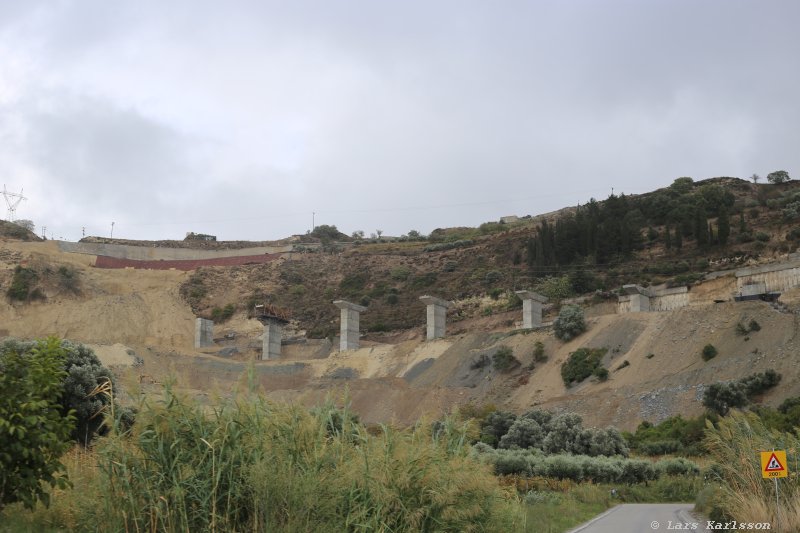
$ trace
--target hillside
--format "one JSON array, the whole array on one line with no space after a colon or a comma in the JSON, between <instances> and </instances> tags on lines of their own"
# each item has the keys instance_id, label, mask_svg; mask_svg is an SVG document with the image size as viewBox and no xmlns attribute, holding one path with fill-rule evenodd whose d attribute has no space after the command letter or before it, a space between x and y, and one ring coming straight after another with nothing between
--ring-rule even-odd
<instances>
[{"instance_id":1,"label":"hillside","mask_svg":"<svg viewBox=\"0 0 800 533\"><path fill-rule=\"evenodd\" d=\"M108 364L114 365L128 391L153 391L172 373L178 387L197 395L224 394L241 381L261 350L262 325L246 316L253 303L267 301L290 310L294 319L285 332L282 360L255 362L255 375L272 397L312 404L331 394L347 394L364 421L410 423L422 416L435 416L460 404L488 404L520 411L536 405L579 412L591 424L632 428L642 420L656 421L677 413L699 413L703 385L773 367L785 376L780 385L764 399L771 404L800 393L799 374L794 356L799 291L783 291L780 309L763 302L732 303L737 278L723 270L784 260L797 244L791 210L797 189L795 182L779 185L756 185L729 177L657 191L623 199L631 213L626 231L639 237L617 243L628 250L586 246L591 258L577 247L569 259L541 255L543 238L566 244L572 222L581 217L585 206L511 223L437 231L428 240L402 239L388 243L357 239L341 242L305 237L303 246L268 263L202 267L192 271L95 268L96 255L63 252L55 242L29 242L0 236L0 285L7 293L19 268L30 275L29 296L16 302L6 298L0 305L0 335L30 338L53 334L93 345ZM520 332L520 303L512 291L525 288L551 296L544 318L551 321L561 303L577 297L590 319L588 332L567 344L555 339L550 328ZM692 304L676 311L618 314L616 288L628 284L690 284ZM607 382L591 380L566 389L560 375L561 364L579 347L608 348L604 363L611 373ZM361 316L362 349L350 352L337 351L338 309L329 302L343 298L369 307ZM665 244L667 228L675 232L683 220L672 211L694 198L695 209L717 214L704 220L712 229L705 244L688 229L680 249ZM429 293L452 301L446 339L424 341L425 309L418 297ZM197 351L193 346L195 316L216 317L227 305L233 315L226 321L216 321L214 347ZM504 374L481 362L481 356L491 357L501 345L510 347L521 364ZM696 201L703 195L721 200L733 222L728 243L713 242L720 225L719 206ZM746 339L733 331L737 323L756 320L763 328ZM706 363L698 355L707 342L716 345L721 355ZM597 202L599 231L615 231L603 214L606 202ZM535 342L544 343L547 362L532 362ZM241 244L216 243L213 249L247 249ZM718 279L702 279L715 269L721 271ZM579 242L581 225L576 221L573 232Z\"/></svg>"}]
</instances>

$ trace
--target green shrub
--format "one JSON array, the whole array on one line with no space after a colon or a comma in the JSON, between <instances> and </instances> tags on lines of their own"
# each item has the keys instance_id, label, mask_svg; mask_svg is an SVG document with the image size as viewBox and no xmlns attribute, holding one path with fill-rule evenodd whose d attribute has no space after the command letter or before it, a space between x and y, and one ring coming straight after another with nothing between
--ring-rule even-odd
<instances>
[{"instance_id":1,"label":"green shrub","mask_svg":"<svg viewBox=\"0 0 800 533\"><path fill-rule=\"evenodd\" d=\"M543 442L549 430L549 426L542 424L534 418L523 416L516 419L499 441L498 448L509 449L519 448L523 449L536 448L541 450L543 446Z\"/></svg>"},{"instance_id":2,"label":"green shrub","mask_svg":"<svg viewBox=\"0 0 800 533\"><path fill-rule=\"evenodd\" d=\"M561 372L562 378L566 386L570 386L574 383L579 383L594 373L601 365L602 358L607 352L607 348L581 348L572 352L566 362L562 363Z\"/></svg>"},{"instance_id":3,"label":"green shrub","mask_svg":"<svg viewBox=\"0 0 800 533\"><path fill-rule=\"evenodd\" d=\"M487 420L486 425L494 424L493 439L501 449L532 449L549 454L569 453L596 456L628 455L629 449L621 434L614 428L601 429L593 428L583 428L580 416L570 413L554 415L548 411L535 409L515 418L502 417L497 420ZM499 421L502 425L498 426Z\"/></svg>"},{"instance_id":4,"label":"green shrub","mask_svg":"<svg viewBox=\"0 0 800 533\"><path fill-rule=\"evenodd\" d=\"M675 458L664 459L656 463L656 469L662 474L680 476L692 476L699 475L701 469L694 463L684 458L681 457Z\"/></svg>"},{"instance_id":5,"label":"green shrub","mask_svg":"<svg viewBox=\"0 0 800 533\"><path fill-rule=\"evenodd\" d=\"M496 270L492 270L485 274L483 282L487 285L492 285L498 282L502 279L502 273Z\"/></svg>"},{"instance_id":6,"label":"green shrub","mask_svg":"<svg viewBox=\"0 0 800 533\"><path fill-rule=\"evenodd\" d=\"M781 381L781 375L772 369L769 369L762 373L755 373L740 379L738 382L744 387L745 392L749 398L758 395L775 386Z\"/></svg>"},{"instance_id":7,"label":"green shrub","mask_svg":"<svg viewBox=\"0 0 800 533\"><path fill-rule=\"evenodd\" d=\"M398 295L393 293L390 293L387 297L387 302L391 305L395 305L398 303L399 299Z\"/></svg>"},{"instance_id":8,"label":"green shrub","mask_svg":"<svg viewBox=\"0 0 800 533\"><path fill-rule=\"evenodd\" d=\"M201 306L201 302L208 292L205 282L206 271L201 267L192 273L186 281L180 286L180 294L190 305L193 311L197 312Z\"/></svg>"},{"instance_id":9,"label":"green shrub","mask_svg":"<svg viewBox=\"0 0 800 533\"><path fill-rule=\"evenodd\" d=\"M708 361L712 359L718 355L717 349L711 344L706 344L702 350L701 354L704 361Z\"/></svg>"},{"instance_id":10,"label":"green shrub","mask_svg":"<svg viewBox=\"0 0 800 533\"><path fill-rule=\"evenodd\" d=\"M630 459L619 457L594 457L578 454L558 454L546 456L535 450L511 449L494 450L488 447L476 445L473 450L476 457L494 466L495 473L499 475L523 475L529 477L542 477L579 482L586 480L596 483L620 483L635 484L646 483L657 479L669 469L682 471L684 476L694 477L699 469L688 461L679 465L675 463L662 466L658 463L654 464L647 460Z\"/></svg>"},{"instance_id":11,"label":"green shrub","mask_svg":"<svg viewBox=\"0 0 800 533\"><path fill-rule=\"evenodd\" d=\"M398 281L404 281L408 279L411 273L411 271L408 267L404 266L399 266L391 269L390 274L391 279Z\"/></svg>"},{"instance_id":12,"label":"green shrub","mask_svg":"<svg viewBox=\"0 0 800 533\"><path fill-rule=\"evenodd\" d=\"M58 269L58 282L60 287L65 290L74 294L78 294L80 291L80 282L77 271L70 267L62 265Z\"/></svg>"},{"instance_id":13,"label":"green shrub","mask_svg":"<svg viewBox=\"0 0 800 533\"><path fill-rule=\"evenodd\" d=\"M759 323L754 319L752 319L749 323L748 327L750 332L759 331L761 330L761 327Z\"/></svg>"},{"instance_id":14,"label":"green shrub","mask_svg":"<svg viewBox=\"0 0 800 533\"><path fill-rule=\"evenodd\" d=\"M676 440L665 440L661 441L645 442L638 446L637 450L644 455L653 456L678 453L682 451L683 447L680 441Z\"/></svg>"},{"instance_id":15,"label":"green shrub","mask_svg":"<svg viewBox=\"0 0 800 533\"><path fill-rule=\"evenodd\" d=\"M605 368L601 366L597 366L592 373L595 377L597 377L599 381L605 381L608 379L609 373L608 369Z\"/></svg>"},{"instance_id":16,"label":"green shrub","mask_svg":"<svg viewBox=\"0 0 800 533\"><path fill-rule=\"evenodd\" d=\"M375 286L368 292L367 296L370 298L379 298L383 297L386 293L388 289L385 283L380 282L380 283L375 284Z\"/></svg>"},{"instance_id":17,"label":"green shrub","mask_svg":"<svg viewBox=\"0 0 800 533\"><path fill-rule=\"evenodd\" d=\"M770 235L764 232L757 232L755 235L755 239L760 242L768 242L770 239Z\"/></svg>"},{"instance_id":18,"label":"green shrub","mask_svg":"<svg viewBox=\"0 0 800 533\"><path fill-rule=\"evenodd\" d=\"M544 362L548 359L545 353L544 345L541 341L537 341L534 343L533 356L534 361L539 362Z\"/></svg>"},{"instance_id":19,"label":"green shrub","mask_svg":"<svg viewBox=\"0 0 800 533\"><path fill-rule=\"evenodd\" d=\"M506 434L518 417L514 414L509 412L499 411L494 411L488 415L481 424L480 442L496 447L499 443L502 437ZM488 358L484 354L485 363L477 368L488 365Z\"/></svg>"},{"instance_id":20,"label":"green shrub","mask_svg":"<svg viewBox=\"0 0 800 533\"><path fill-rule=\"evenodd\" d=\"M211 318L216 322L224 322L228 320L232 317L236 310L236 305L232 303L229 303L222 308L218 307L213 308L211 314Z\"/></svg>"},{"instance_id":21,"label":"green shrub","mask_svg":"<svg viewBox=\"0 0 800 533\"><path fill-rule=\"evenodd\" d=\"M743 336L747 335L748 331L747 327L745 327L741 322L736 324L735 331L737 335Z\"/></svg>"},{"instance_id":22,"label":"green shrub","mask_svg":"<svg viewBox=\"0 0 800 533\"><path fill-rule=\"evenodd\" d=\"M351 296L356 295L362 291L368 282L369 276L366 272L357 272L345 276L341 281L339 285L341 291L345 294Z\"/></svg>"},{"instance_id":23,"label":"green shrub","mask_svg":"<svg viewBox=\"0 0 800 533\"><path fill-rule=\"evenodd\" d=\"M732 408L740 408L745 406L756 396L777 385L783 376L771 369L761 373L756 373L732 382L718 382L711 385L705 390L703 398L703 405L709 409L723 416Z\"/></svg>"},{"instance_id":24,"label":"green shrub","mask_svg":"<svg viewBox=\"0 0 800 533\"><path fill-rule=\"evenodd\" d=\"M493 367L500 372L506 372L519 365L519 361L514 357L512 348L506 346L502 346L496 351L492 357Z\"/></svg>"},{"instance_id":25,"label":"green shrub","mask_svg":"<svg viewBox=\"0 0 800 533\"><path fill-rule=\"evenodd\" d=\"M633 434L625 434L626 439L632 448L645 455L661 455L673 453L689 454L702 452L701 445L707 420L716 420L703 415L689 419L684 419L680 415L668 418L657 425L653 425L645 421L641 423Z\"/></svg>"},{"instance_id":26,"label":"green shrub","mask_svg":"<svg viewBox=\"0 0 800 533\"><path fill-rule=\"evenodd\" d=\"M586 330L586 324L584 318L584 312L579 306L573 305L568 305L561 308L558 316L554 322L553 326L556 337L564 341L568 341L578 336Z\"/></svg>"},{"instance_id":27,"label":"green shrub","mask_svg":"<svg viewBox=\"0 0 800 533\"><path fill-rule=\"evenodd\" d=\"M59 402L63 394L63 381L66 376L64 368L66 354L57 339L51 338L32 345L29 350L21 351L8 346L0 354L0 511L7 503L20 502L32 509L38 500L49 505L49 493L44 486L65 488L67 483L60 457L71 446L69 436L74 426L74 418L71 413L62 414Z\"/></svg>"},{"instance_id":28,"label":"green shrub","mask_svg":"<svg viewBox=\"0 0 800 533\"><path fill-rule=\"evenodd\" d=\"M72 414L74 422L70 435L75 442L85 445L91 443L96 436L104 434L108 429L105 421L114 408L119 415L125 415L122 423L129 424L133 422L130 410L121 409L118 405L111 406L116 383L112 372L104 366L93 351L84 345L61 340L59 347L65 357L63 367L66 372L62 380L62 389L59 398L60 411L63 416ZM31 354L40 343L27 341L23 342L10 339L0 344L0 356L9 353Z\"/></svg>"},{"instance_id":29,"label":"green shrub","mask_svg":"<svg viewBox=\"0 0 800 533\"><path fill-rule=\"evenodd\" d=\"M8 297L12 300L21 301L28 301L34 299L39 299L43 298L43 294L35 285L39 278L38 274L34 269L18 265L15 268L11 284L7 292Z\"/></svg>"},{"instance_id":30,"label":"green shrub","mask_svg":"<svg viewBox=\"0 0 800 533\"><path fill-rule=\"evenodd\" d=\"M537 292L551 299L560 299L569 297L573 295L572 284L568 275L566 275L559 277L555 277L549 276L540 282L536 287Z\"/></svg>"},{"instance_id":31,"label":"green shrub","mask_svg":"<svg viewBox=\"0 0 800 533\"><path fill-rule=\"evenodd\" d=\"M719 382L708 386L704 392L703 401L703 405L712 411L722 416L726 415L731 408L739 408L748 405L748 399L744 389L739 383L725 383Z\"/></svg>"},{"instance_id":32,"label":"green shrub","mask_svg":"<svg viewBox=\"0 0 800 533\"><path fill-rule=\"evenodd\" d=\"M428 272L423 274L419 275L413 277L410 284L411 287L417 289L431 286L435 284L437 279L437 272Z\"/></svg>"}]
</instances>

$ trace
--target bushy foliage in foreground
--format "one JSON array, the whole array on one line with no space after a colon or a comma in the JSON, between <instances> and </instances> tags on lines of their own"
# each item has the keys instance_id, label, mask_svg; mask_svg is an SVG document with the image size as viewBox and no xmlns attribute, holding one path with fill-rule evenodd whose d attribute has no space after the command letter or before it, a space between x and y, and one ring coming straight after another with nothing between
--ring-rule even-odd
<instances>
[{"instance_id":1,"label":"bushy foliage in foreground","mask_svg":"<svg viewBox=\"0 0 800 533\"><path fill-rule=\"evenodd\" d=\"M207 415L200 406L168 394L164 402L141 411L131 435L112 438L103 448L101 464L106 485L109 530L140 531L294 531L507 531L516 529L508 499L488 470L469 458L463 432L450 423L439 424L433 436L425 423L407 432L384 427L373 437L348 414L327 406L313 414L298 408L274 406L256 398L217 406Z\"/></svg>"},{"instance_id":2,"label":"bushy foliage in foreground","mask_svg":"<svg viewBox=\"0 0 800 533\"><path fill-rule=\"evenodd\" d=\"M566 454L546 455L534 449L497 450L479 442L473 448L473 454L481 460L494 466L497 475L507 475L511 474L554 478L563 480L567 479L578 482L583 481L591 481L597 483L644 483L656 479L663 474L672 475L699 475L699 468L693 463L684 459L669 459L654 463L648 460L636 459L629 459L621 457L595 457Z\"/></svg>"},{"instance_id":3,"label":"bushy foliage in foreground","mask_svg":"<svg viewBox=\"0 0 800 533\"><path fill-rule=\"evenodd\" d=\"M65 352L57 339L52 338L37 343L24 350L9 348L0 351L0 509L8 503L21 502L31 509L39 499L47 505L49 494L45 489L45 485L65 487L66 481L59 458L70 446L68 437L75 421L71 415L62 416L58 403L63 391L62 383L66 373L64 369Z\"/></svg>"},{"instance_id":4,"label":"bushy foliage in foreground","mask_svg":"<svg viewBox=\"0 0 800 533\"><path fill-rule=\"evenodd\" d=\"M86 346L68 341L56 341L63 353L62 368L66 373L62 377L58 403L62 415L72 412L75 417L75 423L70 435L73 440L85 445L91 442L96 435L105 431L105 413L110 411L114 386L114 380L112 372L104 366L94 352ZM23 353L31 353L40 344L36 342L9 339L0 345L0 355L12 352ZM124 410L124 422L128 424L132 421L130 410Z\"/></svg>"}]
</instances>

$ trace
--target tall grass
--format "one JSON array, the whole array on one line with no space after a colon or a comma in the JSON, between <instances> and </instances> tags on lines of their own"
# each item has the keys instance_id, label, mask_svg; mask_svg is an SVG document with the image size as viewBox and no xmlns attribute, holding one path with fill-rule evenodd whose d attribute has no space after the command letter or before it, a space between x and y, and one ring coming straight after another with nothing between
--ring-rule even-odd
<instances>
[{"instance_id":1,"label":"tall grass","mask_svg":"<svg viewBox=\"0 0 800 533\"><path fill-rule=\"evenodd\" d=\"M245 531L296 532L316 531L381 532L453 531L522 531L525 515L513 490L503 488L487 467L468 457L464 427L452 420L437 425L434 434L426 423L404 431L385 426L369 434L346 409L337 409L331 402L311 412L299 407L272 404L254 395L220 402L210 410L166 391L164 400L142 407L131 431L99 439L93 451L71 466L69 472L84 472L74 478L76 489L53 494L53 508L27 521L15 518L17 524L27 523L32 531L49 531L61 527L72 530L108 532L220 532Z\"/></svg>"},{"instance_id":2,"label":"tall grass","mask_svg":"<svg viewBox=\"0 0 800 533\"><path fill-rule=\"evenodd\" d=\"M707 430L705 445L716 461L715 469L721 476L719 488L707 510L712 518L719 520L730 518L742 522L771 522L773 530L788 532L800 532L800 490L798 486L797 467L800 439L794 434L768 430L756 415L735 412L720 420L717 429L710 425ZM774 481L762 478L759 452L774 449L787 450L787 459L791 477L778 480L780 493L780 506L776 504Z\"/></svg>"}]
</instances>

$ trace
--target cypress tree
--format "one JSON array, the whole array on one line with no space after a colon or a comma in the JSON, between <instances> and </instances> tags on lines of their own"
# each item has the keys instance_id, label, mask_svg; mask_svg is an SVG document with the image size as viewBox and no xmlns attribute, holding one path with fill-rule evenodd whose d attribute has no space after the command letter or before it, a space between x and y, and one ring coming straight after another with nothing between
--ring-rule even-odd
<instances>
[{"instance_id":1,"label":"cypress tree","mask_svg":"<svg viewBox=\"0 0 800 533\"><path fill-rule=\"evenodd\" d=\"M722 207L719 214L718 221L718 241L721 246L726 246L730 235L730 221L728 211L726 207Z\"/></svg>"},{"instance_id":2,"label":"cypress tree","mask_svg":"<svg viewBox=\"0 0 800 533\"><path fill-rule=\"evenodd\" d=\"M694 235L697 242L698 246L703 246L709 244L709 236L707 218L705 210L703 207L699 207L695 212L694 229Z\"/></svg>"}]
</instances>

